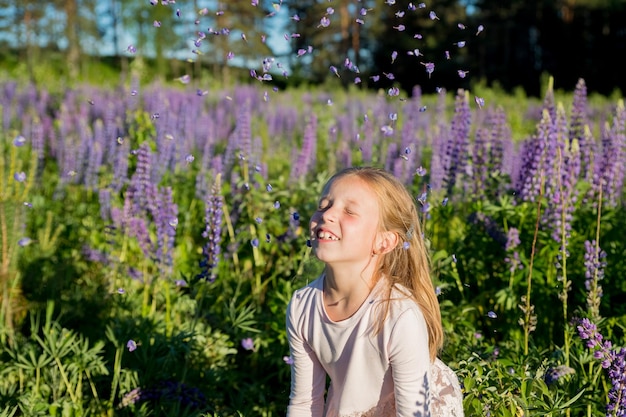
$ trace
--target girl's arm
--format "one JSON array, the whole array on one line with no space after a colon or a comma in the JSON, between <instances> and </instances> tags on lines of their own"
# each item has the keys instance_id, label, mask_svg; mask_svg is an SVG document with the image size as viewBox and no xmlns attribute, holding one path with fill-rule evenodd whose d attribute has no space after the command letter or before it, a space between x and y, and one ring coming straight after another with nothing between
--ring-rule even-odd
<instances>
[{"instance_id":1,"label":"girl's arm","mask_svg":"<svg viewBox=\"0 0 626 417\"><path fill-rule=\"evenodd\" d=\"M326 373L308 344L299 330L300 326L296 317L302 317L302 311L293 312L299 308L293 305L293 298L287 309L287 333L290 349L292 362L291 369L291 389L287 417L322 417L324 412L324 397L326 381Z\"/></svg>"},{"instance_id":2,"label":"girl's arm","mask_svg":"<svg viewBox=\"0 0 626 417\"><path fill-rule=\"evenodd\" d=\"M392 331L389 343L390 349L389 354L393 377L397 416L429 416L428 401L428 374L430 363L427 326L419 309L408 309L399 315Z\"/></svg>"}]
</instances>

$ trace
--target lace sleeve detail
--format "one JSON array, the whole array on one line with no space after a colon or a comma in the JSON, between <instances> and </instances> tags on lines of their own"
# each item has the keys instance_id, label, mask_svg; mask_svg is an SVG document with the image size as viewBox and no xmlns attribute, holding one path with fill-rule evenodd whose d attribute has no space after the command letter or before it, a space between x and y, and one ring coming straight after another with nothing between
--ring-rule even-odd
<instances>
[{"instance_id":1,"label":"lace sleeve detail","mask_svg":"<svg viewBox=\"0 0 626 417\"><path fill-rule=\"evenodd\" d=\"M457 376L451 368L450 368L438 358L437 358L431 367L430 382L430 411L431 417L464 417L463 406L463 396Z\"/></svg>"}]
</instances>

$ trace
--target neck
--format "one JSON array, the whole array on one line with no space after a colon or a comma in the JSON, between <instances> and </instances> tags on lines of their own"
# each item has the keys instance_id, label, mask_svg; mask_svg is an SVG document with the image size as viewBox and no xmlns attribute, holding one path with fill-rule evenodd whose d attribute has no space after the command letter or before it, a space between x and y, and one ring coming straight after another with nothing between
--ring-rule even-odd
<instances>
[{"instance_id":1,"label":"neck","mask_svg":"<svg viewBox=\"0 0 626 417\"><path fill-rule=\"evenodd\" d=\"M358 271L347 270L339 268L334 268L327 266L325 271L324 286L324 303L326 312L331 320L336 321L344 320L352 316L366 300L374 286L372 273L369 269Z\"/></svg>"},{"instance_id":2,"label":"neck","mask_svg":"<svg viewBox=\"0 0 626 417\"><path fill-rule=\"evenodd\" d=\"M325 272L325 277L324 290L327 301L336 301L342 299L350 300L351 299L365 299L373 287L373 274L376 266L376 262L371 262L365 266L361 265L356 267L349 265L326 265Z\"/></svg>"}]
</instances>

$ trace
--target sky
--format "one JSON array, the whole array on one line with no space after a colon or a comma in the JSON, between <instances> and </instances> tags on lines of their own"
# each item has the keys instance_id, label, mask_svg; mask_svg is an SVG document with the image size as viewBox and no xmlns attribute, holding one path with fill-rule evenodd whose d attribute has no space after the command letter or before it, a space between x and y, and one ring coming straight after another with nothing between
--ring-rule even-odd
<instances>
[{"instance_id":1,"label":"sky","mask_svg":"<svg viewBox=\"0 0 626 417\"><path fill-rule=\"evenodd\" d=\"M286 7L277 7L275 15L271 17L273 24L267 26L268 34L267 43L277 57L290 52L290 47L288 42L284 39L285 31L285 26L289 20L288 11ZM189 23L191 25L196 19L201 22L197 27L198 31L207 31L208 29L208 16L203 20L197 11L188 6L190 2L183 3L180 2L169 5L174 13L180 8L180 18ZM119 45L116 46L109 42L105 43L99 50L102 55L110 55L128 53L128 45L136 45L136 40L133 34L127 32L121 34L119 41ZM180 50L175 52L174 56L183 59L195 59L194 48L195 33L190 33L187 42L187 46L186 50ZM216 9L213 1L199 2L199 9L206 7L210 10L210 14L215 13ZM111 27L111 20L104 12L98 13L100 17L103 27ZM146 0L146 7L152 7L148 0ZM108 6L102 5L103 8Z\"/></svg>"}]
</instances>

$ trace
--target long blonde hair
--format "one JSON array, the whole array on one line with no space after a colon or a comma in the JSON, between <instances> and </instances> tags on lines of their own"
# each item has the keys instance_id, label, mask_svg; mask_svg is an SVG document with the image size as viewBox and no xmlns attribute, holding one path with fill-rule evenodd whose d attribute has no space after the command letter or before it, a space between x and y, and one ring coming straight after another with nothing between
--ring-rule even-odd
<instances>
[{"instance_id":1,"label":"long blonde hair","mask_svg":"<svg viewBox=\"0 0 626 417\"><path fill-rule=\"evenodd\" d=\"M381 328L384 321L388 314L391 297L391 291L395 284L400 284L410 292L409 296L418 304L424 316L428 328L430 360L434 360L443 345L443 331L439 304L431 278L429 259L420 225L417 208L414 200L404 185L390 172L374 167L351 167L342 170L333 175L327 184L341 177L355 176L366 182L377 196L381 215L379 223L380 231L391 232L398 234L398 243L393 250L380 256L378 260L378 267L373 277L373 283L378 282L382 276L387 277L388 286L386 289L388 296L384 303L383 312L377 331Z\"/></svg>"}]
</instances>

